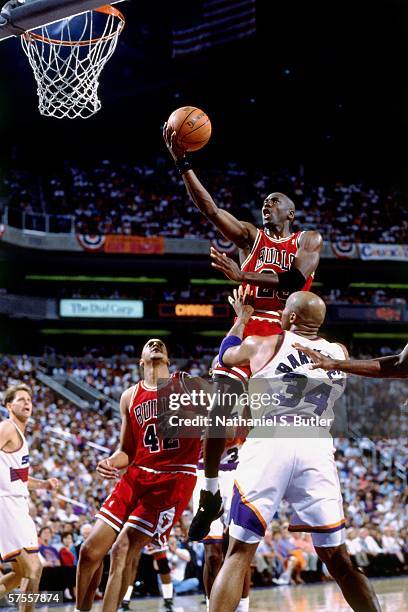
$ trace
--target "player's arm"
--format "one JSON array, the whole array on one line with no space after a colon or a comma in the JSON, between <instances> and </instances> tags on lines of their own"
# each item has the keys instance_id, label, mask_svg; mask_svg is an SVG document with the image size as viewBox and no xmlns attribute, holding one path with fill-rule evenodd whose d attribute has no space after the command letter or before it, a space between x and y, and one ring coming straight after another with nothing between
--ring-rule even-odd
<instances>
[{"instance_id":1,"label":"player's arm","mask_svg":"<svg viewBox=\"0 0 408 612\"><path fill-rule=\"evenodd\" d=\"M222 342L219 351L219 358L221 365L229 367L248 363L256 351L256 347L252 337L248 337L243 341L244 330L254 310L250 304L245 303L248 295L243 290L241 285L238 289L233 289L233 295L228 298L229 302L233 307L237 317L235 322Z\"/></svg>"},{"instance_id":2,"label":"player's arm","mask_svg":"<svg viewBox=\"0 0 408 612\"><path fill-rule=\"evenodd\" d=\"M188 168L187 162L185 162L184 169L181 170L183 179L188 193L193 202L198 209L208 220L212 222L223 235L241 249L251 248L256 236L257 231L254 225L249 223L240 221L228 212L218 207L209 193L201 183L193 170ZM179 168L185 157L185 152L178 147L175 142L175 133L165 124L163 131L163 136L167 147L174 160Z\"/></svg>"},{"instance_id":3,"label":"player's arm","mask_svg":"<svg viewBox=\"0 0 408 612\"><path fill-rule=\"evenodd\" d=\"M14 426L10 419L8 419L0 423L0 450L3 450L8 443L13 441L13 434L18 435Z\"/></svg>"},{"instance_id":4,"label":"player's arm","mask_svg":"<svg viewBox=\"0 0 408 612\"><path fill-rule=\"evenodd\" d=\"M52 491L56 490L59 486L59 482L57 478L39 479L29 476L27 484L29 490L38 490L40 489L45 490Z\"/></svg>"},{"instance_id":5,"label":"player's arm","mask_svg":"<svg viewBox=\"0 0 408 612\"><path fill-rule=\"evenodd\" d=\"M336 369L346 373L375 378L408 378L408 343L405 347L402 352L396 355L366 360L357 360L351 359L341 360L337 360L326 357L314 350L297 343L293 346L306 354L312 359L313 363L310 368L314 369L321 368L325 370L331 370Z\"/></svg>"},{"instance_id":6,"label":"player's arm","mask_svg":"<svg viewBox=\"0 0 408 612\"><path fill-rule=\"evenodd\" d=\"M234 261L225 254L222 254L212 247L211 250L212 266L222 272L230 279L240 283L245 283L265 288L274 288L292 292L300 290L304 285L307 279L316 269L318 265L323 241L319 232L309 231L303 234L301 238L296 256L289 271L278 274L268 270L268 273L248 272L242 271L235 261Z\"/></svg>"},{"instance_id":7,"label":"player's arm","mask_svg":"<svg viewBox=\"0 0 408 612\"><path fill-rule=\"evenodd\" d=\"M105 478L110 479L116 479L119 475L119 471L125 468L129 465L132 452L134 445L133 434L131 426L129 410L130 402L133 391L133 386L122 394L120 401L120 409L122 420L120 436L119 448L109 457L100 461L97 466L97 472Z\"/></svg>"}]
</instances>

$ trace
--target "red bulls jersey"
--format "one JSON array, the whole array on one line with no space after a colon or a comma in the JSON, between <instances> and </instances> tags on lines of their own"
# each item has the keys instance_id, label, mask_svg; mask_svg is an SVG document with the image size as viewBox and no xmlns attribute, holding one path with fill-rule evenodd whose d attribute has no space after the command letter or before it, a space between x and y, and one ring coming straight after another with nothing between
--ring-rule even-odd
<instances>
[{"instance_id":1,"label":"red bulls jersey","mask_svg":"<svg viewBox=\"0 0 408 612\"><path fill-rule=\"evenodd\" d=\"M249 255L246 260L242 263L241 268L244 272L264 272L273 271L279 274L289 271L291 267L298 250L300 237L303 232L297 232L285 238L277 239L270 237L263 229L259 229L254 244ZM283 309L290 292L273 289L252 286L256 300L254 304L255 311L251 319L267 320L279 322L280 318L277 311ZM307 280L302 290L306 291L309 290L313 281L313 274Z\"/></svg>"},{"instance_id":2,"label":"red bulls jersey","mask_svg":"<svg viewBox=\"0 0 408 612\"><path fill-rule=\"evenodd\" d=\"M179 472L195 474L200 450L200 437L184 438L174 438L163 439L159 437L157 411L158 413L158 395L157 388L149 388L142 379L135 387L130 404L130 418L136 447L133 464L156 472ZM159 394L161 398L166 394L185 394L186 392L182 384L182 377L184 373L176 372L169 379L165 386L160 388Z\"/></svg>"}]
</instances>

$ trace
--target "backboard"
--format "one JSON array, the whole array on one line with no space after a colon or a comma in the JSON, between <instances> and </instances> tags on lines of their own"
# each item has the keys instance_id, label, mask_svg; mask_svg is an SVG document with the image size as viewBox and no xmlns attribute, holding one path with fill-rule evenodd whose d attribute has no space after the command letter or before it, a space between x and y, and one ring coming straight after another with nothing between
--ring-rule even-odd
<instances>
[{"instance_id":1,"label":"backboard","mask_svg":"<svg viewBox=\"0 0 408 612\"><path fill-rule=\"evenodd\" d=\"M20 36L25 32L87 11L95 9L105 4L117 4L125 0L114 0L110 2L103 0L12 0L5 3L0 12L0 41L13 36Z\"/></svg>"}]
</instances>

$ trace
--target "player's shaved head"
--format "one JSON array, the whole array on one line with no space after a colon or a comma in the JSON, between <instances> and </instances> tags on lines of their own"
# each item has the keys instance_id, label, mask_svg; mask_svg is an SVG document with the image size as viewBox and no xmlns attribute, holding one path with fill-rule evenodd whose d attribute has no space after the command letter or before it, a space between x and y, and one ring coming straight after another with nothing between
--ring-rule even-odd
<instances>
[{"instance_id":1,"label":"player's shaved head","mask_svg":"<svg viewBox=\"0 0 408 612\"><path fill-rule=\"evenodd\" d=\"M326 307L324 301L314 293L306 291L300 291L291 294L287 299L284 310L282 314L282 325L283 329L289 330L293 324L298 328L306 329L317 332L317 331L324 321L326 313Z\"/></svg>"}]
</instances>

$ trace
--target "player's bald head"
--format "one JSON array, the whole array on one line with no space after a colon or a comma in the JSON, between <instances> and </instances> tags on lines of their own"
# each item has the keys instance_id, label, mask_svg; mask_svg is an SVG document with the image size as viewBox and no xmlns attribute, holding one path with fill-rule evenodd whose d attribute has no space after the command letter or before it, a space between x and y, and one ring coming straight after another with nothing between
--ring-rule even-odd
<instances>
[{"instance_id":1,"label":"player's bald head","mask_svg":"<svg viewBox=\"0 0 408 612\"><path fill-rule=\"evenodd\" d=\"M288 331L292 324L313 329L317 329L323 324L326 313L326 307L324 301L314 293L306 291L300 291L291 294L287 299L284 310L282 314L282 327Z\"/></svg>"}]
</instances>

